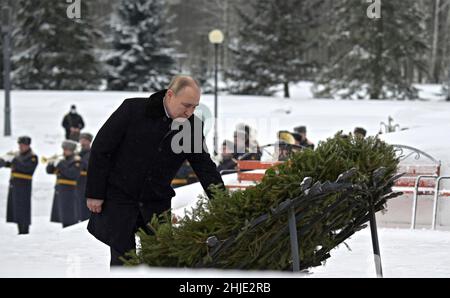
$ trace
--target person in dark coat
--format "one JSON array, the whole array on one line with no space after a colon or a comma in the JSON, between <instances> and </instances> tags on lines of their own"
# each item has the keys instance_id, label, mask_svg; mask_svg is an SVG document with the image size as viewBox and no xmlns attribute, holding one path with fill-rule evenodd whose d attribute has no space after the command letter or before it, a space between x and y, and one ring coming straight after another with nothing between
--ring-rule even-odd
<instances>
[{"instance_id":1,"label":"person in dark coat","mask_svg":"<svg viewBox=\"0 0 450 298\"><path fill-rule=\"evenodd\" d=\"M301 137L302 138L297 141L298 145L308 148L313 149L313 151L315 146L314 143L310 141L307 137L307 133L306 126L298 126L294 128L294 132L300 135Z\"/></svg>"},{"instance_id":2,"label":"person in dark coat","mask_svg":"<svg viewBox=\"0 0 450 298\"><path fill-rule=\"evenodd\" d=\"M77 182L78 202L78 211L79 221L83 221L89 219L90 215L90 211L87 207L85 193L87 176L89 156L90 156L91 144L93 139L93 135L89 133L81 133L79 142L81 146L81 150L79 153L81 160L81 169L80 176Z\"/></svg>"},{"instance_id":3,"label":"person in dark coat","mask_svg":"<svg viewBox=\"0 0 450 298\"><path fill-rule=\"evenodd\" d=\"M172 187L175 188L198 182L198 180L192 168L187 160L186 159L178 171L171 183Z\"/></svg>"},{"instance_id":4,"label":"person in dark coat","mask_svg":"<svg viewBox=\"0 0 450 298\"><path fill-rule=\"evenodd\" d=\"M235 171L236 171L237 161L233 156L233 152L234 144L232 141L228 140L224 140L222 144L222 151L221 160L217 168L220 173L222 174L231 173Z\"/></svg>"},{"instance_id":5,"label":"person in dark coat","mask_svg":"<svg viewBox=\"0 0 450 298\"><path fill-rule=\"evenodd\" d=\"M11 168L11 175L8 194L7 205L7 222L17 223L19 232L19 234L28 234L31 223L31 204L32 182L32 177L38 164L38 158L31 148L31 138L27 136L18 137L19 151L13 157L11 161L5 160L0 158L0 167L7 167Z\"/></svg>"},{"instance_id":6,"label":"person in dark coat","mask_svg":"<svg viewBox=\"0 0 450 298\"><path fill-rule=\"evenodd\" d=\"M62 125L65 130L65 138L69 140L70 139L71 140L78 141L79 139L80 134L81 130L85 127L85 124L82 117L77 113L76 106L72 105L69 113L64 116L62 123Z\"/></svg>"},{"instance_id":7,"label":"person in dark coat","mask_svg":"<svg viewBox=\"0 0 450 298\"><path fill-rule=\"evenodd\" d=\"M187 159L197 176L208 197L212 197L210 186L224 184L206 148L203 132L203 124L199 118L193 115L195 108L199 105L200 89L198 82L187 76L176 76L167 89L154 93L148 98L133 98L125 100L100 129L93 143L89 161L86 191L88 208L92 211L87 230L99 240L111 247L111 265L122 265L121 257L127 252L136 249L135 234L140 227L150 233L147 225L153 215L158 215L171 209L171 199L175 194L171 182L182 164ZM189 138L178 139L181 135ZM182 142L183 148L179 149ZM179 125L183 125L180 131Z\"/></svg>"},{"instance_id":8,"label":"person in dark coat","mask_svg":"<svg viewBox=\"0 0 450 298\"><path fill-rule=\"evenodd\" d=\"M71 140L67 140L62 143L63 153L63 159L55 161L50 161L47 166L46 170L48 174L55 174L57 178L55 186L55 191L51 214L51 222L60 222L65 227L78 223L78 204L77 181L79 178L81 170L81 161L79 156L75 155L75 151L77 147L77 143Z\"/></svg>"}]
</instances>

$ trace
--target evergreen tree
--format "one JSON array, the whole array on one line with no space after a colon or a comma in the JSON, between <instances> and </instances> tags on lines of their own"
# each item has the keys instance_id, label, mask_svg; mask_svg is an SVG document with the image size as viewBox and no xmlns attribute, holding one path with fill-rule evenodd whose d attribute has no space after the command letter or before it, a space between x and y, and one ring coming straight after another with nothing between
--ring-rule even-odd
<instances>
[{"instance_id":1,"label":"evergreen tree","mask_svg":"<svg viewBox=\"0 0 450 298\"><path fill-rule=\"evenodd\" d=\"M394 1L383 1L381 5L381 18L369 18L368 13L372 12L370 5L366 0L342 0L333 2L334 7L329 18L331 25L325 37L326 45L330 50L330 58L329 65L323 69L316 82L317 96L331 96L345 98L359 98L382 99L390 98L401 99L412 99L418 96L417 91L405 72L405 65L422 69L426 68L423 59L427 46L425 42L425 27L424 16L416 0Z\"/></svg>"},{"instance_id":2,"label":"evergreen tree","mask_svg":"<svg viewBox=\"0 0 450 298\"><path fill-rule=\"evenodd\" d=\"M169 46L169 37L173 31L169 28L170 20L167 16L166 8L166 4L164 0L122 0L118 12L119 22L114 25L113 51L106 60L109 65L108 88L115 90L158 90L162 89L167 85L174 73L176 66L173 58L175 54L175 50Z\"/></svg>"},{"instance_id":3,"label":"evergreen tree","mask_svg":"<svg viewBox=\"0 0 450 298\"><path fill-rule=\"evenodd\" d=\"M283 1L269 0L252 1L253 12L249 14L242 11L238 11L243 23L239 32L239 38L231 42L230 48L234 56L235 68L227 73L228 78L232 81L230 88L231 93L256 94L262 95L271 93L270 88L280 84L284 85L285 97L289 97L289 84L300 80L304 69L312 66L311 62L306 60L304 56L305 51L314 45L315 38L311 35L311 30L317 23L316 13L322 1L318 0L310 1L287 0Z\"/></svg>"},{"instance_id":4,"label":"evergreen tree","mask_svg":"<svg viewBox=\"0 0 450 298\"><path fill-rule=\"evenodd\" d=\"M26 89L62 89L66 90L95 89L99 86L99 76L92 42L96 35L96 31L92 28L89 18L88 1L80 1L81 7L81 19L70 19L67 14L69 4L64 1L44 0L36 1L20 0L17 18L18 26L14 33L15 47L13 81L16 87Z\"/></svg>"}]
</instances>

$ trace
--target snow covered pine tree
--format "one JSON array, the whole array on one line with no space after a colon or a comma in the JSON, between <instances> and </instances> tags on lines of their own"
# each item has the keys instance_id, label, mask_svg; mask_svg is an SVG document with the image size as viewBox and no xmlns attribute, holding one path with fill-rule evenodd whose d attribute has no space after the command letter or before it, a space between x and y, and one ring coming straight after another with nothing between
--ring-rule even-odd
<instances>
[{"instance_id":1,"label":"snow covered pine tree","mask_svg":"<svg viewBox=\"0 0 450 298\"><path fill-rule=\"evenodd\" d=\"M321 97L359 98L382 99L414 99L418 97L417 90L404 73L404 68L406 64L417 69L425 70L424 53L427 49L426 40L425 16L419 5L418 1L413 0L395 1L383 1L381 7L381 18L371 18L367 15L368 3L364 0L342 0L333 1L328 23L332 24L328 29L324 37L325 46L331 49L329 63L322 71L316 80L316 96Z\"/></svg>"},{"instance_id":2,"label":"snow covered pine tree","mask_svg":"<svg viewBox=\"0 0 450 298\"><path fill-rule=\"evenodd\" d=\"M16 30L13 33L15 44L15 54L13 58L13 83L17 88L26 89L41 89L74 90L97 89L100 83L98 66L93 47L93 40L97 35L97 31L93 29L92 25L89 19L89 1L80 1L82 14L80 19L70 19L67 15L67 5L66 1L43 0L37 1L19 0Z\"/></svg>"},{"instance_id":3,"label":"snow covered pine tree","mask_svg":"<svg viewBox=\"0 0 450 298\"><path fill-rule=\"evenodd\" d=\"M169 26L171 18L167 16L166 0L122 0L118 10L118 18L117 22L113 24L113 50L105 59L108 64L108 89L115 90L129 90L152 91L162 90L169 82L175 71L175 64L174 57L176 52L169 44L171 33L173 33Z\"/></svg>"}]
</instances>

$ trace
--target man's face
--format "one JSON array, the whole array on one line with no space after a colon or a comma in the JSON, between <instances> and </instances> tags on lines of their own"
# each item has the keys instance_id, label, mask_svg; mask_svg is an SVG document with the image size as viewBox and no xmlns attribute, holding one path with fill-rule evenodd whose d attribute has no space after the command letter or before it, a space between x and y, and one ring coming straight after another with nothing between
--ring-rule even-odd
<instances>
[{"instance_id":1,"label":"man's face","mask_svg":"<svg viewBox=\"0 0 450 298\"><path fill-rule=\"evenodd\" d=\"M75 153L71 150L67 149L63 149L63 155L66 157L71 156Z\"/></svg>"},{"instance_id":2,"label":"man's face","mask_svg":"<svg viewBox=\"0 0 450 298\"><path fill-rule=\"evenodd\" d=\"M88 140L83 138L82 137L79 141L80 144L82 149L86 150L90 149L91 142Z\"/></svg>"},{"instance_id":3,"label":"man's face","mask_svg":"<svg viewBox=\"0 0 450 298\"><path fill-rule=\"evenodd\" d=\"M228 159L232 157L232 152L233 154L232 148L228 148L228 146L227 145L223 145L222 148L222 155L223 159Z\"/></svg>"},{"instance_id":4,"label":"man's face","mask_svg":"<svg viewBox=\"0 0 450 298\"><path fill-rule=\"evenodd\" d=\"M196 108L199 104L200 98L200 91L196 88L188 86L179 91L177 95L171 90L169 89L166 94L166 101L168 112L172 119L182 118L186 119L192 116Z\"/></svg>"},{"instance_id":5,"label":"man's face","mask_svg":"<svg viewBox=\"0 0 450 298\"><path fill-rule=\"evenodd\" d=\"M30 149L30 145L23 144L19 143L18 146L19 144L19 151L20 153L24 153L28 151Z\"/></svg>"}]
</instances>

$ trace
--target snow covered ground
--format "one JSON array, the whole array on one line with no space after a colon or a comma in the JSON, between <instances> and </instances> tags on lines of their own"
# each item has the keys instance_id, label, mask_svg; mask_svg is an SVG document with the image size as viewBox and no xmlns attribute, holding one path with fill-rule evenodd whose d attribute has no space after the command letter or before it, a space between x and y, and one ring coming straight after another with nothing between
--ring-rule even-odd
<instances>
[{"instance_id":1,"label":"snow covered ground","mask_svg":"<svg viewBox=\"0 0 450 298\"><path fill-rule=\"evenodd\" d=\"M49 223L46 217L34 217L35 221L30 235L15 236L16 229L15 225L2 223L0 227L1 242L0 253L0 277L154 277L185 278L240 277L244 278L259 277L354 277L358 278L376 277L369 230L365 229L352 237L347 243L351 247L351 252L343 245L331 252L331 257L324 266L312 269L310 275L274 272L249 272L214 270L171 269L142 267L127 269L110 269L108 264L109 260L109 248L97 241L86 232L87 221L63 230L53 224ZM389 229L381 228L379 232L379 237L384 277L450 277L450 232L422 230Z\"/></svg>"},{"instance_id":2,"label":"snow covered ground","mask_svg":"<svg viewBox=\"0 0 450 298\"><path fill-rule=\"evenodd\" d=\"M276 132L281 129L291 130L296 125L307 125L309 138L315 142L326 139L339 130L350 133L356 125L365 127L370 135L379 132L381 120L386 122L390 115L401 128L409 129L381 136L388 142L414 146L429 153L443 162L443 174L450 174L450 124L448 120L450 115L450 103L445 102L440 94L440 86L420 86L422 97L428 100L414 101L358 101L312 100L309 83L305 82L296 86L292 91L293 96L290 100L278 97L233 96L224 95L219 97L219 127L219 139L231 138L236 124L242 122L256 126L260 144L275 142ZM42 164L37 168L33 183L33 222L30 235L17 236L16 225L5 223L7 190L9 171L0 169L0 277L15 276L29 277L58 276L69 276L98 277L102 276L189 277L194 275L206 277L235 276L285 276L279 273L252 273L213 271L153 269L143 268L110 272L108 264L109 253L108 248L91 237L86 231L86 222L63 230L60 225L49 222L54 177L45 173L45 168ZM49 156L60 152L60 144L63 139L62 118L72 104L76 104L87 125L85 131L95 133L110 114L125 98L135 96L146 97L150 94L122 92L83 92L17 91L12 93L13 137L0 137L0 155L17 148L16 140L19 135L28 134L33 138L33 147L39 156ZM385 277L450 277L450 232L442 231L390 229L382 228L379 233ZM343 246L335 250L325 266L313 269L310 277L375 277L371 251L370 234L366 228L348 241L352 251ZM184 208L193 205L197 196L202 190L198 184L176 189L177 195L172 202L177 214L182 214ZM214 96L204 95L201 102L213 112ZM209 148L212 148L212 134L210 129L207 137ZM3 132L3 112L0 117L0 128ZM3 100L0 100L0 109L3 111Z\"/></svg>"}]
</instances>

